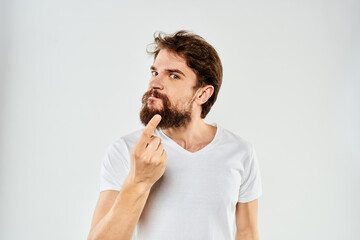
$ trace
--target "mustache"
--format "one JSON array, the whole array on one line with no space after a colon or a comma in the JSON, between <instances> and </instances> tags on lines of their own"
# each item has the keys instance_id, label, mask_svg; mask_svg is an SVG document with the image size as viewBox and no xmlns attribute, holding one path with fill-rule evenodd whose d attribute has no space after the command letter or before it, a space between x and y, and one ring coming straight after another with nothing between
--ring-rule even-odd
<instances>
[{"instance_id":1,"label":"mustache","mask_svg":"<svg viewBox=\"0 0 360 240\"><path fill-rule=\"evenodd\" d=\"M170 106L171 105L169 99L166 95L161 93L155 89L151 89L144 93L144 95L142 97L141 101L143 105L143 106L147 105L148 99L152 94L153 96L163 100L163 104Z\"/></svg>"},{"instance_id":2,"label":"mustache","mask_svg":"<svg viewBox=\"0 0 360 240\"><path fill-rule=\"evenodd\" d=\"M147 99L151 96L153 95L154 97L162 99L167 99L168 97L166 95L159 92L155 89L150 89L152 90L147 91L144 96Z\"/></svg>"}]
</instances>

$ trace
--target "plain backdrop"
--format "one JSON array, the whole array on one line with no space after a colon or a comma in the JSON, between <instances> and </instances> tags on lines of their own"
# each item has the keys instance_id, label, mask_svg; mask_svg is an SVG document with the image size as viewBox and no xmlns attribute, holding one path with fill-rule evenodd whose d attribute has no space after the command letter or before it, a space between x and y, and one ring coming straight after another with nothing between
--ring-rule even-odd
<instances>
[{"instance_id":1,"label":"plain backdrop","mask_svg":"<svg viewBox=\"0 0 360 240\"><path fill-rule=\"evenodd\" d=\"M265 1L99 1L89 0L47 1L1 1L0 10L1 41L0 92L1 115L0 216L0 239L8 240L31 239L41 240L86 239L99 192L100 165L108 145L121 136L143 127L139 119L141 97L147 88L152 60L146 53L146 46L152 42L155 30L172 33L182 28L203 36L219 53L224 69L223 83L217 101L205 120L208 123L216 122L254 144L257 151L263 186L263 195L259 200L258 221L261 240L319 240L358 239L360 235L360 41L360 2L343 0Z\"/></svg>"}]
</instances>

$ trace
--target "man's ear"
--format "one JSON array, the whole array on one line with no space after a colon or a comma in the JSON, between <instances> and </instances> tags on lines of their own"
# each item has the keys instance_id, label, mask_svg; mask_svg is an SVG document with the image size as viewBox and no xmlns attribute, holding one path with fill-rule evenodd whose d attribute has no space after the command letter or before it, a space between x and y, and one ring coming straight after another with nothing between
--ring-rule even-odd
<instances>
[{"instance_id":1,"label":"man's ear","mask_svg":"<svg viewBox=\"0 0 360 240\"><path fill-rule=\"evenodd\" d=\"M207 85L203 87L198 91L200 91L198 96L197 98L197 102L201 105L207 102L208 100L212 95L214 91L214 87L211 85Z\"/></svg>"}]
</instances>

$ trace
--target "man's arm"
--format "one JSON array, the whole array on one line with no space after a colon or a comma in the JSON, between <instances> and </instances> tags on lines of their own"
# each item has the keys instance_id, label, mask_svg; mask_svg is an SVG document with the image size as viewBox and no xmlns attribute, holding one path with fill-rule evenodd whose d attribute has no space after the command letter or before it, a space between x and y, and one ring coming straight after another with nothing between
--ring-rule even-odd
<instances>
[{"instance_id":1,"label":"man's arm","mask_svg":"<svg viewBox=\"0 0 360 240\"><path fill-rule=\"evenodd\" d=\"M88 236L88 240L111 240L115 239L119 240L128 240L132 239L135 228L150 192L150 188L140 185L134 184L127 177L120 192L116 191L104 191L100 193L100 196L96 207L94 213L90 231Z\"/></svg>"},{"instance_id":2,"label":"man's arm","mask_svg":"<svg viewBox=\"0 0 360 240\"><path fill-rule=\"evenodd\" d=\"M146 126L131 152L130 170L117 196L115 198L116 192L112 191L102 191L94 214L91 228L88 236L88 240L129 240L131 239L137 223L144 208L152 186L165 172L167 155L159 137L153 136L154 131L161 120L161 115L155 114Z\"/></svg>"},{"instance_id":3,"label":"man's arm","mask_svg":"<svg viewBox=\"0 0 360 240\"><path fill-rule=\"evenodd\" d=\"M257 224L257 222L258 198L254 200L249 202L244 203L238 202L236 206L236 231L235 240L259 240L259 236Z\"/></svg>"}]
</instances>

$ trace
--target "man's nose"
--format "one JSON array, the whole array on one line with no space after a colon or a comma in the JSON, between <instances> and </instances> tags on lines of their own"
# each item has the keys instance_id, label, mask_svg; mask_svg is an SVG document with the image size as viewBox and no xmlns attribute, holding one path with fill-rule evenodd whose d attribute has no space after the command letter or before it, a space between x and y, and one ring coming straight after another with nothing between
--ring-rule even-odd
<instances>
[{"instance_id":1,"label":"man's nose","mask_svg":"<svg viewBox=\"0 0 360 240\"><path fill-rule=\"evenodd\" d=\"M157 89L163 89L163 84L164 78L159 73L158 75L153 77L150 81L149 84L149 88L152 89L150 88Z\"/></svg>"}]
</instances>

